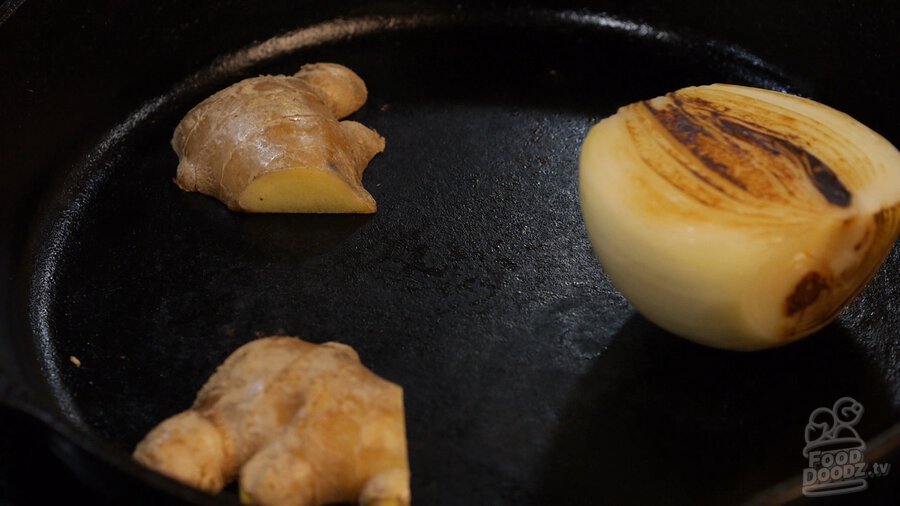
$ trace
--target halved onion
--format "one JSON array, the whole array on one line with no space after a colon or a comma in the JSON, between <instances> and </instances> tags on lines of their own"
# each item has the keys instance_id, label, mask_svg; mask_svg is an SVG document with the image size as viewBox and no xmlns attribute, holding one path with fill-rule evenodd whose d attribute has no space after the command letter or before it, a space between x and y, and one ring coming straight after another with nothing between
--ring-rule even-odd
<instances>
[{"instance_id":1,"label":"halved onion","mask_svg":"<svg viewBox=\"0 0 900 506\"><path fill-rule=\"evenodd\" d=\"M888 141L849 116L817 102L777 92L740 86L718 84L682 89L662 97L630 104L592 128L583 143L580 161L580 197L583 214L595 252L616 287L651 321L685 338L714 347L750 350L782 345L812 333L829 323L872 277L890 251L900 231L900 153Z\"/></svg>"}]
</instances>

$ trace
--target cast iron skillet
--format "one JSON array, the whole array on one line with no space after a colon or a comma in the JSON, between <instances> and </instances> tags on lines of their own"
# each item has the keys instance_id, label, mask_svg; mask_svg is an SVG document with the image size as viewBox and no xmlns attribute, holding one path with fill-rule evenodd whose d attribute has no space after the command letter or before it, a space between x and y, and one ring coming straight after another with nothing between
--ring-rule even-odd
<instances>
[{"instance_id":1,"label":"cast iron skillet","mask_svg":"<svg viewBox=\"0 0 900 506\"><path fill-rule=\"evenodd\" d=\"M639 316L613 288L591 253L577 204L577 154L587 127L626 103L689 85L726 81L807 95L850 113L898 144L900 101L887 77L900 72L897 7L864 8L837 1L783 7L779 2L533 2L527 5L425 2L350 2L338 4L296 1L98 2L79 6L37 1L7 1L0 10L0 190L2 197L0 400L46 424L51 448L83 479L116 500L235 503L233 489L213 500L145 470L128 460L133 445L159 420L188 406L201 383L230 352L256 335L284 332L315 341L339 340L354 346L372 370L404 386L416 504L532 504L785 502L798 498L806 421L811 410L850 395L866 406L858 431L869 443L869 462L895 458L900 418L900 252L896 249L867 291L832 325L800 344L748 355L702 348L666 333ZM387 137L387 151L372 162L364 180L381 207L375 216L250 216L231 213L212 199L179 191L171 181L177 161L167 142L179 117L205 96L239 79L263 73L289 73L310 61L338 61L360 72L371 90L368 104L354 117ZM876 479L853 502L890 500L892 477Z\"/></svg>"}]
</instances>

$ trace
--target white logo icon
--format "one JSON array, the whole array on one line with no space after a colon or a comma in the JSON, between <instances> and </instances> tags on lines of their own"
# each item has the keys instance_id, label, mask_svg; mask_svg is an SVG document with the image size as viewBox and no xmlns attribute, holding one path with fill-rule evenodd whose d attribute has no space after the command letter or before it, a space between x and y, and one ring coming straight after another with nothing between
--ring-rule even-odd
<instances>
[{"instance_id":1,"label":"white logo icon","mask_svg":"<svg viewBox=\"0 0 900 506\"><path fill-rule=\"evenodd\" d=\"M808 467L804 469L802 491L805 496L812 497L836 495L862 491L868 488L867 478L887 475L891 464L873 464L871 471L864 460L866 445L854 427L861 420L864 410L862 404L850 397L842 397L835 402L832 408L822 407L816 409L810 414L805 433L806 445L802 454L808 458Z\"/></svg>"}]
</instances>

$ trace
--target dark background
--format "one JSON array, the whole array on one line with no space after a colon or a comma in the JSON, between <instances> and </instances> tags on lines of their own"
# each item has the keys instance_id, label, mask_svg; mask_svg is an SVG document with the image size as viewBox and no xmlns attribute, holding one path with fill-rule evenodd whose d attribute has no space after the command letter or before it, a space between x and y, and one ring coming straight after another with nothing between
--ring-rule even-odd
<instances>
[{"instance_id":1,"label":"dark background","mask_svg":"<svg viewBox=\"0 0 900 506\"><path fill-rule=\"evenodd\" d=\"M68 3L28 1L0 26L0 96L7 100L0 109L0 186L4 196L0 237L4 241L0 256L5 272L13 272L10 244L20 244L30 225L13 217L29 216L35 198L52 179L51 169L65 164L148 98L163 94L182 78L205 66L216 57L296 27L297 18L307 22L388 10L399 13L452 12L476 7L503 13L512 2L388 2L376 3L218 1L204 4L168 1L139 3L122 9L119 2ZM793 89L847 111L896 142L900 139L900 128L892 111L900 111L900 100L891 77L900 74L900 62L892 56L900 43L896 10L891 4L841 1L784 3L766 0L741 2L594 2L592 8L680 33L688 25L695 33L720 40L739 39L761 57L791 71ZM56 499L103 504L62 466L48 448L45 429L28 417L0 410L0 497L18 504L48 503ZM639 357L643 346L663 345L663 349L708 358L713 352L699 351L655 333L640 317L624 324L624 338L637 337L636 344L619 346L620 356ZM1 331L12 336L23 330L21 307L14 305L22 279L0 286L0 319L14 326ZM850 503L897 504L898 468L889 477L870 481L871 490L849 498ZM619 369L594 368L585 375L582 387L585 394L613 396L622 394L605 391L603 385L613 375L639 380L641 375L624 366ZM9 363L9 357L23 355L13 340L0 339L0 368L12 377L36 374L24 364ZM826 365L837 369L847 362L866 363L835 329L827 337L847 356L827 357ZM589 460L578 439L562 440L561 449ZM532 2L543 6L580 8L582 2ZM659 355L651 370L674 371ZM216 26L234 27L228 37L216 37ZM0 9L0 21L8 15L16 2L7 2ZM889 418L890 413L873 411L866 420ZM67 121L46 122L47 116L56 113ZM666 393L645 385L649 397ZM856 313L857 325L865 325L866 314ZM650 424L653 420L636 412L635 419ZM699 377L680 378L688 388ZM752 370L747 360L736 360L737 365ZM590 427L576 427L575 435L591 431ZM550 321L547 325L563 327L568 321ZM590 411L592 406L575 404L572 408ZM149 53L139 49L149 45L158 49ZM147 54L140 61L131 57L134 53ZM159 19L171 20L161 29ZM740 81L740 65L733 76ZM60 89L59 81L72 84ZM416 90L406 90L413 99Z\"/></svg>"}]
</instances>

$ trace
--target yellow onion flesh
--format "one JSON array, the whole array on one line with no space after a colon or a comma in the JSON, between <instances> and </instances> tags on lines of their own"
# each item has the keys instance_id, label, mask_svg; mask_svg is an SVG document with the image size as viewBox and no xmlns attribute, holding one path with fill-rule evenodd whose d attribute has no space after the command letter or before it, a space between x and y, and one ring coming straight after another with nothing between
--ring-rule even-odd
<instances>
[{"instance_id":1,"label":"yellow onion flesh","mask_svg":"<svg viewBox=\"0 0 900 506\"><path fill-rule=\"evenodd\" d=\"M579 188L582 211L594 251L613 282L639 312L663 328L694 341L719 348L751 350L783 345L812 333L831 322L873 276L890 251L900 231L900 152L885 139L849 116L817 102L778 92L732 85L716 84L682 89L664 96L631 104L592 127L583 144L580 159Z\"/></svg>"}]
</instances>

